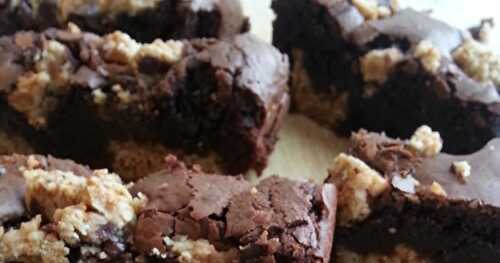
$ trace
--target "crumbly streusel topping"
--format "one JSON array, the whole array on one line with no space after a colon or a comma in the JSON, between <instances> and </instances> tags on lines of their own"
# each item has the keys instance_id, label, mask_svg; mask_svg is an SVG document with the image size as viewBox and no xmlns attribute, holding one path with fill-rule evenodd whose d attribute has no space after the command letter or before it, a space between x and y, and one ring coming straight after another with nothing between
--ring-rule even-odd
<instances>
[{"instance_id":1,"label":"crumbly streusel topping","mask_svg":"<svg viewBox=\"0 0 500 263\"><path fill-rule=\"evenodd\" d=\"M417 45L414 52L414 56L419 59L423 66L425 70L431 73L436 73L440 66L441 62L441 54L437 48L433 46L432 42L427 40L423 40Z\"/></svg>"},{"instance_id":2,"label":"crumbly streusel topping","mask_svg":"<svg viewBox=\"0 0 500 263\"><path fill-rule=\"evenodd\" d=\"M91 176L87 177L78 176L71 172L53 171L48 172L40 169L23 171L27 186L25 198L28 209L39 208L47 218L53 218L57 209L63 209L70 206L81 205L90 208L104 217L109 222L121 228L130 222L135 221L136 217L136 213L141 207L144 201L132 197L118 175L106 172L108 170L96 170Z\"/></svg>"},{"instance_id":3,"label":"crumbly streusel topping","mask_svg":"<svg viewBox=\"0 0 500 263\"><path fill-rule=\"evenodd\" d=\"M472 168L470 164L466 161L457 161L459 162L454 162L452 165L452 169L453 171L460 179L464 181L471 176L471 172Z\"/></svg>"},{"instance_id":4,"label":"crumbly streusel topping","mask_svg":"<svg viewBox=\"0 0 500 263\"><path fill-rule=\"evenodd\" d=\"M466 39L464 43L453 52L453 59L466 74L472 78L483 83L492 83L500 88L500 55L496 54L480 43L472 39Z\"/></svg>"},{"instance_id":5,"label":"crumbly streusel topping","mask_svg":"<svg viewBox=\"0 0 500 263\"><path fill-rule=\"evenodd\" d=\"M42 263L66 263L70 261L66 257L70 250L65 246L64 242L60 241L55 235L47 233L41 229L41 216L37 216L28 222L22 223L19 229L13 229L9 230L2 235L0 235L0 262L13 262Z\"/></svg>"},{"instance_id":6,"label":"crumbly streusel topping","mask_svg":"<svg viewBox=\"0 0 500 263\"><path fill-rule=\"evenodd\" d=\"M353 0L352 2L354 5L363 16L366 20L374 20L391 16L393 14L397 4L394 0L394 3L390 7L379 5L378 0Z\"/></svg>"},{"instance_id":7,"label":"crumbly streusel topping","mask_svg":"<svg viewBox=\"0 0 500 263\"><path fill-rule=\"evenodd\" d=\"M382 175L359 159L345 154L340 154L335 160L333 165L329 172L329 178L338 188L338 202L339 224L345 226L364 219L370 214L370 199L379 195L388 188L388 182Z\"/></svg>"},{"instance_id":8,"label":"crumbly streusel topping","mask_svg":"<svg viewBox=\"0 0 500 263\"><path fill-rule=\"evenodd\" d=\"M363 74L364 80L367 82L375 82L379 84L383 84L387 79L394 67L397 63L403 60L404 56L400 50L396 48L387 48L389 49L373 50L371 51L361 58L361 70Z\"/></svg>"},{"instance_id":9,"label":"crumbly streusel topping","mask_svg":"<svg viewBox=\"0 0 500 263\"><path fill-rule=\"evenodd\" d=\"M215 262L234 262L238 260L238 254L236 250L222 251L217 251L213 245L209 243L209 241L204 239L194 240L187 239L187 237L183 236L171 238L167 236L163 239L165 244L169 249L169 251L173 252L177 256L178 261L182 263L192 263ZM152 252L154 254L159 254L155 256L163 257L158 250L158 253Z\"/></svg>"}]
</instances>

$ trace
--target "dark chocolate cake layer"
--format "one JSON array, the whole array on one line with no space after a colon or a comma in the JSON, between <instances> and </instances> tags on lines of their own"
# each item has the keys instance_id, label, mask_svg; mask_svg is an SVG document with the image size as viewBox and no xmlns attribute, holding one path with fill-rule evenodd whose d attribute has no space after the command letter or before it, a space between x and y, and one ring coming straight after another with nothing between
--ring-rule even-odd
<instances>
[{"instance_id":1,"label":"dark chocolate cake layer","mask_svg":"<svg viewBox=\"0 0 500 263\"><path fill-rule=\"evenodd\" d=\"M309 116L343 134L363 128L379 132L385 131L388 135L396 137L408 137L419 126L427 124L439 131L445 140L444 151L455 154L468 154L481 149L486 143L500 134L500 98L497 90L500 86L500 58L458 30L425 14L409 9L398 11L397 7L388 3L394 1L380 1L376 6L367 1L273 0L273 8L277 15L274 25L274 44L281 50L289 55L292 61L292 79L291 84L292 108Z\"/></svg>"},{"instance_id":2,"label":"dark chocolate cake layer","mask_svg":"<svg viewBox=\"0 0 500 263\"><path fill-rule=\"evenodd\" d=\"M442 263L455 262L489 262L500 256L500 197L497 193L500 188L499 172L500 168L500 140L496 139L487 144L483 149L470 155L451 155L438 152L440 143L438 134L432 133L427 126L418 130L411 140L406 141L391 139L382 134L369 133L362 131L352 135L350 155L342 154L336 160L330 172L329 182L334 182L339 189L338 206L338 225L336 230L334 256L338 262L408 262L437 262Z\"/></svg>"},{"instance_id":3,"label":"dark chocolate cake layer","mask_svg":"<svg viewBox=\"0 0 500 263\"><path fill-rule=\"evenodd\" d=\"M148 202L139 217L135 233L134 246L142 254L150 255L149 260L156 262L164 258L165 262L182 259L185 247L196 249L189 251L194 262L329 262L335 222L336 200L336 189L331 183L320 186L305 182L295 182L279 177L266 178L254 187L241 178L204 174L198 170L190 170L171 156L167 161L167 169L140 180L131 189L131 193L141 193L147 198Z\"/></svg>"},{"instance_id":4,"label":"dark chocolate cake layer","mask_svg":"<svg viewBox=\"0 0 500 263\"><path fill-rule=\"evenodd\" d=\"M190 169L170 155L166 160L165 169L145 177L132 186L123 184L118 175L109 173L105 170L92 170L71 161L55 159L51 157L15 155L0 157L0 168L2 172L0 183L0 195L2 202L0 208L0 262L83 263L114 262L178 262L182 263L287 262L329 262L333 239L336 207L336 187L331 184L317 185L305 182L296 182L277 177L266 178L254 187L242 178L204 173L196 167Z\"/></svg>"},{"instance_id":5,"label":"dark chocolate cake layer","mask_svg":"<svg viewBox=\"0 0 500 263\"><path fill-rule=\"evenodd\" d=\"M50 29L41 34L21 32L9 37L0 38L0 135L10 143L2 143L0 153L42 153L75 160L95 168L108 167L128 180L141 177L157 169L167 154L173 152L182 155L184 159L203 159L216 165L206 164L234 175L252 169L262 171L275 144L277 132L288 107L287 83L288 79L288 59L272 47L249 35L241 35L227 40L157 41L142 45L123 33L117 32L101 37L72 28L68 31Z\"/></svg>"},{"instance_id":6,"label":"dark chocolate cake layer","mask_svg":"<svg viewBox=\"0 0 500 263\"><path fill-rule=\"evenodd\" d=\"M119 30L127 33L139 41L150 42L158 38L163 39L177 39L211 37L227 37L245 32L249 29L248 20L243 14L239 0L148 0L141 1L131 0L102 0L98 1L92 0L75 1L71 0L2 0L0 4L0 35L13 34L18 31L25 30L42 31L51 27L65 27L70 21L86 31L102 34L110 33Z\"/></svg>"}]
</instances>

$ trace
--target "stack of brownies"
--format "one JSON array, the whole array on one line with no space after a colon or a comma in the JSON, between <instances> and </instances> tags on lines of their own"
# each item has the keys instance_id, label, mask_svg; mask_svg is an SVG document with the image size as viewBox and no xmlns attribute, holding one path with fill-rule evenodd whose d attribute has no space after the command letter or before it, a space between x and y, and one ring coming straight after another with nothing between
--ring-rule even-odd
<instances>
[{"instance_id":1,"label":"stack of brownies","mask_svg":"<svg viewBox=\"0 0 500 263\"><path fill-rule=\"evenodd\" d=\"M46 263L151 262L211 263L254 262L422 263L495 262L500 256L500 167L500 109L500 57L481 44L492 24L489 20L467 33L412 9L401 9L395 0L273 0L272 7L275 12L273 47L247 32L250 26L238 0L0 0L0 199L0 262ZM241 175L250 170L262 173L277 141L277 135L290 105L292 110L308 116L342 135L351 135L350 149L333 160L325 183L319 184L273 176L252 184Z\"/></svg>"}]
</instances>

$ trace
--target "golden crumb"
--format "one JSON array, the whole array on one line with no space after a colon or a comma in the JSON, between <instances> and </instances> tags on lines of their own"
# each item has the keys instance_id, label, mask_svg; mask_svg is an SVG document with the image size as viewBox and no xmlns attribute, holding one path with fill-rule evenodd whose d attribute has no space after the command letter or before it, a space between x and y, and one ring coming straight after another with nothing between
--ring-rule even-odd
<instances>
[{"instance_id":1,"label":"golden crumb","mask_svg":"<svg viewBox=\"0 0 500 263\"><path fill-rule=\"evenodd\" d=\"M500 87L500 55L496 54L480 43L472 39L466 39L462 45L453 52L453 59L468 76L482 83L491 83Z\"/></svg>"},{"instance_id":2,"label":"golden crumb","mask_svg":"<svg viewBox=\"0 0 500 263\"><path fill-rule=\"evenodd\" d=\"M433 46L432 42L426 40L422 40L416 47L414 52L414 56L419 59L423 66L425 70L431 73L436 73L440 66L441 54L438 49Z\"/></svg>"},{"instance_id":3,"label":"golden crumb","mask_svg":"<svg viewBox=\"0 0 500 263\"><path fill-rule=\"evenodd\" d=\"M209 243L209 241L204 239L194 240L187 239L187 237L183 236L172 238L165 236L164 241L165 245L170 249L168 250L172 252L179 258L177 258L180 263L204 263L229 262L233 262L237 261L238 257L238 252L234 249L227 251L217 251L213 245Z\"/></svg>"},{"instance_id":4,"label":"golden crumb","mask_svg":"<svg viewBox=\"0 0 500 263\"><path fill-rule=\"evenodd\" d=\"M458 162L453 162L452 167L453 172L462 180L464 181L471 176L471 172L472 168L468 162L466 161L460 161Z\"/></svg>"},{"instance_id":5,"label":"golden crumb","mask_svg":"<svg viewBox=\"0 0 500 263\"><path fill-rule=\"evenodd\" d=\"M93 100L95 104L99 105L103 105L106 101L107 99L107 95L100 89L96 89L92 91Z\"/></svg>"},{"instance_id":6,"label":"golden crumb","mask_svg":"<svg viewBox=\"0 0 500 263\"><path fill-rule=\"evenodd\" d=\"M430 187L430 192L436 195L446 197L447 195L447 194L443 187L438 183L434 181Z\"/></svg>"},{"instance_id":7,"label":"golden crumb","mask_svg":"<svg viewBox=\"0 0 500 263\"><path fill-rule=\"evenodd\" d=\"M57 263L68 263L69 261L66 256L69 254L69 250L62 241L58 240L56 236L47 233L40 229L41 221L41 216L37 216L30 221L25 223L22 223L19 229L12 229L3 234L0 238L0 262L24 262Z\"/></svg>"},{"instance_id":8,"label":"golden crumb","mask_svg":"<svg viewBox=\"0 0 500 263\"><path fill-rule=\"evenodd\" d=\"M83 241L87 243L96 244L100 244L99 231L103 226L109 223L105 217L99 214L88 211L88 209L85 205L81 204L75 206L71 206L56 210L54 214L54 222L56 222L57 234L58 232L60 238L70 245L76 245Z\"/></svg>"},{"instance_id":9,"label":"golden crumb","mask_svg":"<svg viewBox=\"0 0 500 263\"><path fill-rule=\"evenodd\" d=\"M105 59L111 62L123 64L131 64L134 57L141 47L141 44L138 43L127 34L119 31L104 36L104 43L101 48Z\"/></svg>"},{"instance_id":10,"label":"golden crumb","mask_svg":"<svg viewBox=\"0 0 500 263\"><path fill-rule=\"evenodd\" d=\"M388 182L383 176L359 159L345 154L340 154L335 160L333 166L329 170L329 181L335 184L338 189L338 211L339 215L338 219L340 225L349 225L354 222L360 221L366 218L371 213L369 203L371 198L377 197L388 188Z\"/></svg>"},{"instance_id":11,"label":"golden crumb","mask_svg":"<svg viewBox=\"0 0 500 263\"><path fill-rule=\"evenodd\" d=\"M352 2L354 5L365 18L367 20L374 20L378 18L379 17L378 2L377 0L353 0Z\"/></svg>"},{"instance_id":12,"label":"golden crumb","mask_svg":"<svg viewBox=\"0 0 500 263\"><path fill-rule=\"evenodd\" d=\"M183 51L183 42L170 40L171 41L164 41L157 39L153 43L147 44L142 45L134 58L137 64L141 60L145 58L153 58L160 61L168 64L172 64L179 61L182 57Z\"/></svg>"},{"instance_id":13,"label":"golden crumb","mask_svg":"<svg viewBox=\"0 0 500 263\"><path fill-rule=\"evenodd\" d=\"M416 130L414 134L410 140L409 145L418 153L425 157L431 157L436 155L440 153L442 149L443 145L443 141L439 133L433 131L428 125L423 125Z\"/></svg>"},{"instance_id":14,"label":"golden crumb","mask_svg":"<svg viewBox=\"0 0 500 263\"><path fill-rule=\"evenodd\" d=\"M361 58L361 70L363 74L363 77L366 82L375 82L379 84L383 84L387 79L389 75L392 71L394 66L404 58L404 56L399 49L395 48L387 48L389 49L375 50L371 51Z\"/></svg>"}]
</instances>

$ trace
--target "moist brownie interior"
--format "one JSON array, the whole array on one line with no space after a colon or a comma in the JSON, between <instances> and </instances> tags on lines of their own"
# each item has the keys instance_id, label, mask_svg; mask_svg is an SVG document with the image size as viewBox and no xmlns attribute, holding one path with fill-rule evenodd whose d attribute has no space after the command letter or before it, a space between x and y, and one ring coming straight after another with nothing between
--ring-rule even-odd
<instances>
[{"instance_id":1,"label":"moist brownie interior","mask_svg":"<svg viewBox=\"0 0 500 263\"><path fill-rule=\"evenodd\" d=\"M354 134L351 140L350 155L343 154L339 156L330 172L329 182L335 182L339 190L338 224L335 239L334 258L339 262L417 262L488 262L500 256L500 247L497 241L500 231L500 200L495 192L500 186L499 174L500 140L496 139L487 144L485 148L471 155L457 156L439 153L440 145L439 136L426 127L421 129L408 141L391 139L382 134L369 133L362 131Z\"/></svg>"},{"instance_id":2,"label":"moist brownie interior","mask_svg":"<svg viewBox=\"0 0 500 263\"><path fill-rule=\"evenodd\" d=\"M119 30L127 33L137 40L143 42L150 42L158 38L163 39L178 39L208 37L227 37L248 31L248 19L244 16L239 0L163 0L121 1L107 0L95 1L39 0L35 1L25 0L5 0L0 3L0 35L8 35L23 30L31 30L42 31L51 27L65 27L70 21L86 31L98 34L106 34Z\"/></svg>"},{"instance_id":3,"label":"moist brownie interior","mask_svg":"<svg viewBox=\"0 0 500 263\"><path fill-rule=\"evenodd\" d=\"M0 126L1 135L12 139L10 144L2 145L1 153L43 153L76 160L95 168L109 167L129 181L156 170L168 153L176 153L185 159L206 160L207 168L223 170L234 175L251 169L262 171L273 148L282 119L288 108L287 82L288 76L288 61L284 55L250 35L241 35L228 40L156 41L150 44L139 44L125 34L118 32L101 37L73 29L73 31L49 30L41 34L20 32L13 36L0 38L0 112L2 119Z\"/></svg>"},{"instance_id":4,"label":"moist brownie interior","mask_svg":"<svg viewBox=\"0 0 500 263\"><path fill-rule=\"evenodd\" d=\"M292 108L296 111L303 113L345 135L362 128L377 132L385 132L390 136L407 138L419 126L427 124L439 131L445 140L444 151L455 154L468 154L483 148L486 143L499 134L500 117L500 99L497 89L500 85L500 57L485 48L456 29L423 13L410 9L401 10L389 1L381 1L376 5L367 5L368 1L337 1L333 3L315 0L274 0L272 6L278 16L274 23L273 43L281 50L289 55L292 62L291 92L292 96Z\"/></svg>"}]
</instances>

